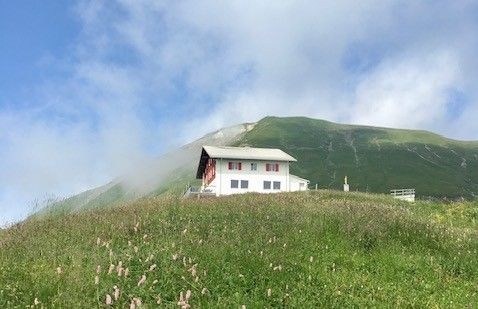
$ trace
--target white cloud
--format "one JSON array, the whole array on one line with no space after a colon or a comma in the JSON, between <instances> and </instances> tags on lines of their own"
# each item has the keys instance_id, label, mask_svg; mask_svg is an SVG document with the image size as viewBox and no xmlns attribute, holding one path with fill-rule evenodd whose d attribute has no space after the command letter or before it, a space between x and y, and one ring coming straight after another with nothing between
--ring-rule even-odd
<instances>
[{"instance_id":1,"label":"white cloud","mask_svg":"<svg viewBox=\"0 0 478 309\"><path fill-rule=\"evenodd\" d=\"M448 121L447 110L451 91L460 86L460 80L458 64L454 55L442 51L442 53L425 53L421 55L386 61L380 65L360 82L356 89L355 101L351 110L353 122L359 124L371 124L390 127L427 128L439 129ZM435 128L436 123L441 125Z\"/></svg>"},{"instance_id":2,"label":"white cloud","mask_svg":"<svg viewBox=\"0 0 478 309\"><path fill-rule=\"evenodd\" d=\"M12 111L0 110L0 153L3 159L0 169L6 171L0 181L11 193L0 193L0 207L8 209L15 193L34 198L47 192L66 194L94 185L128 171L151 155L182 144L219 127L247 121L255 121L266 115L302 115L337 121L435 130L439 133L458 138L478 139L475 117L478 113L477 70L478 26L474 13L478 11L475 1L440 1L432 3L424 1L272 1L248 3L241 1L186 1L120 0L106 4L99 1L78 1L75 11L82 29L65 58L49 60L49 65L58 67L64 75L54 76L30 95L33 100ZM459 93L459 100L453 103L453 93ZM457 104L452 115L449 104Z\"/></svg>"}]
</instances>

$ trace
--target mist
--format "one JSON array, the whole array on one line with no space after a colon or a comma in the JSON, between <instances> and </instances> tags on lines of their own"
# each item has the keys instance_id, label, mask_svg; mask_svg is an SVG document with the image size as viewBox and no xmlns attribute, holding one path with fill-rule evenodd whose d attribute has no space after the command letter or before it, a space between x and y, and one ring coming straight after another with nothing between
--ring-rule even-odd
<instances>
[{"instance_id":1,"label":"mist","mask_svg":"<svg viewBox=\"0 0 478 309\"><path fill-rule=\"evenodd\" d=\"M160 185L165 176L178 167L191 165L191 155L175 156L163 161L158 159L207 133L230 125L256 121L267 115L284 116L305 116L346 123L430 130L451 138L478 140L478 103L477 83L478 22L476 15L478 4L470 1L442 1L435 3L420 1L342 1L331 3L304 1L245 3L241 1L115 1L108 3L76 0L68 13L80 27L64 55L38 59L46 73L42 79L22 86L16 95L0 98L0 224L24 219L40 196L66 197L120 178L133 191L145 192Z\"/></svg>"}]
</instances>

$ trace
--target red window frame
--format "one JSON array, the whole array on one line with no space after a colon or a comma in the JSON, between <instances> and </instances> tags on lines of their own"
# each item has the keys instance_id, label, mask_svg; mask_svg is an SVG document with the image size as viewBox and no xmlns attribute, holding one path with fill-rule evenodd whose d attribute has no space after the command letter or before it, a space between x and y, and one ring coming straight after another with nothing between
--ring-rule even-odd
<instances>
[{"instance_id":1,"label":"red window frame","mask_svg":"<svg viewBox=\"0 0 478 309\"><path fill-rule=\"evenodd\" d=\"M234 162L230 161L229 163L228 161L228 169L231 170L242 170L242 163L240 162Z\"/></svg>"},{"instance_id":2,"label":"red window frame","mask_svg":"<svg viewBox=\"0 0 478 309\"><path fill-rule=\"evenodd\" d=\"M266 163L266 171L270 171L279 172L279 164L277 163Z\"/></svg>"}]
</instances>

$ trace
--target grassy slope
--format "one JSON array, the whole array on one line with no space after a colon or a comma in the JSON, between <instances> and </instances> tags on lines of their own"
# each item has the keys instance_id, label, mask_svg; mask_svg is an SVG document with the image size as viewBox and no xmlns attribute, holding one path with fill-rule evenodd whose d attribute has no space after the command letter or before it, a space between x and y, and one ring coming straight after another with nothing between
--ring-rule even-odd
<instances>
[{"instance_id":1,"label":"grassy slope","mask_svg":"<svg viewBox=\"0 0 478 309\"><path fill-rule=\"evenodd\" d=\"M429 132L346 125L341 125L325 121L299 117L284 118L268 117L259 122L237 145L247 145L261 147L279 147L297 158L299 162L292 165L291 172L310 180L313 187L318 182L320 187L340 189L345 175L349 176L352 190L379 192L385 193L394 188L416 188L418 196L452 197L471 197L478 194L478 143L454 141Z\"/></svg>"},{"instance_id":2,"label":"grassy slope","mask_svg":"<svg viewBox=\"0 0 478 309\"><path fill-rule=\"evenodd\" d=\"M194 307L237 308L243 304L250 308L288 307L297 308L366 306L464 307L478 304L477 214L478 203L443 204L425 203L410 205L379 195L321 191L305 193L266 195L252 194L205 200L180 200L170 196L142 199L111 211L99 209L69 215L59 214L40 219L31 219L0 233L0 307L22 307L33 304L35 298L48 307L102 307L107 293L113 296L113 285L120 289L120 297L113 306L124 309L135 296L151 308L160 296L164 307L176 308L180 292L193 291L189 303ZM129 273L128 277L117 275L119 262ZM96 267L100 265L99 284L95 285ZM146 277L145 284L137 285L143 273ZM114 270L107 274L111 264Z\"/></svg>"}]
</instances>

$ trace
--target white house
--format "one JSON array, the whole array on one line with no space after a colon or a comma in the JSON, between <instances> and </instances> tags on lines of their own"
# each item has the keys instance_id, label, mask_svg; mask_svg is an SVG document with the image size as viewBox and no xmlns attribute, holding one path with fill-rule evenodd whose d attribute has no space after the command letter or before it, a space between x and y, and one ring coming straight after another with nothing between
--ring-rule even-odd
<instances>
[{"instance_id":1,"label":"white house","mask_svg":"<svg viewBox=\"0 0 478 309\"><path fill-rule=\"evenodd\" d=\"M257 192L264 193L298 191L306 191L309 181L293 175L289 174L289 163L297 161L296 159L279 149L240 147L212 146L203 146L196 177L202 180L201 192L213 193L217 196L249 192Z\"/></svg>"}]
</instances>

